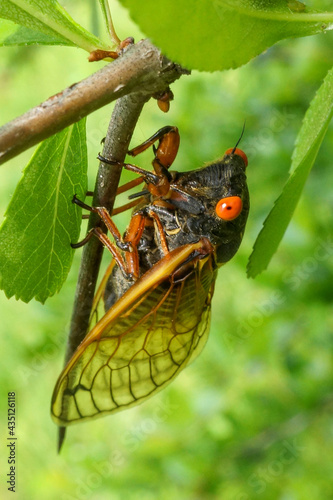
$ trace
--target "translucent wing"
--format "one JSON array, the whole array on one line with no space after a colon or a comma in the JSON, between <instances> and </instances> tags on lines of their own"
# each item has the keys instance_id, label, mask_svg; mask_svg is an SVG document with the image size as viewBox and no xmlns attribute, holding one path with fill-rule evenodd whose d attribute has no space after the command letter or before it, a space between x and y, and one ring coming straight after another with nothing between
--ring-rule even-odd
<instances>
[{"instance_id":1,"label":"translucent wing","mask_svg":"<svg viewBox=\"0 0 333 500\"><path fill-rule=\"evenodd\" d=\"M112 271L116 264L116 262L113 258L107 269L98 288L94 298L90 315L89 325L88 332L92 329L98 321L98 318L102 316L104 311L103 297L105 288L108 280L112 272Z\"/></svg>"},{"instance_id":2,"label":"translucent wing","mask_svg":"<svg viewBox=\"0 0 333 500\"><path fill-rule=\"evenodd\" d=\"M212 268L212 254L199 259L197 250L202 246L202 242L178 248L162 259L120 298L97 324L80 345L58 380L54 393L52 405L53 418L58 425L68 425L75 422L90 419L127 408L140 403L164 387L192 360L197 356L205 344L209 331L210 305L215 279L215 273ZM186 261L187 275L181 279L176 279L175 272Z\"/></svg>"}]
</instances>

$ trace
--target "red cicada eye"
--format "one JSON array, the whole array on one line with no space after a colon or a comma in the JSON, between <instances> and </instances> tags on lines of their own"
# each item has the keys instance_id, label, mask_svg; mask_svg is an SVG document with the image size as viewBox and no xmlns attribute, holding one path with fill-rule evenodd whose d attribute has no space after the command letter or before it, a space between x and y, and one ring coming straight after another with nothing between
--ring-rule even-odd
<instances>
[{"instance_id":1,"label":"red cicada eye","mask_svg":"<svg viewBox=\"0 0 333 500\"><path fill-rule=\"evenodd\" d=\"M240 156L243 160L245 164L246 168L248 165L248 160L246 155L241 149L237 148L229 148L225 153L225 155L234 154Z\"/></svg>"},{"instance_id":2,"label":"red cicada eye","mask_svg":"<svg viewBox=\"0 0 333 500\"><path fill-rule=\"evenodd\" d=\"M243 206L241 198L238 196L232 196L230 197L222 198L217 204L215 209L218 216L223 220L227 221L232 220L236 218L240 215Z\"/></svg>"}]
</instances>

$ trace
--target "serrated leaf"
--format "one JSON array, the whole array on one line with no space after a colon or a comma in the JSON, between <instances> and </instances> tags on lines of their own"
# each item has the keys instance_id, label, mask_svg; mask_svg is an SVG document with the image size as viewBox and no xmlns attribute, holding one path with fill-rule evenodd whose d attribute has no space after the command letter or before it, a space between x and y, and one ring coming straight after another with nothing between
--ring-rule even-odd
<instances>
[{"instance_id":1,"label":"serrated leaf","mask_svg":"<svg viewBox=\"0 0 333 500\"><path fill-rule=\"evenodd\" d=\"M27 28L6 20L0 19L0 46L27 45L37 44L40 45L66 45L73 46L74 44L69 41L66 42L65 39L59 38L44 34L44 33Z\"/></svg>"},{"instance_id":2,"label":"serrated leaf","mask_svg":"<svg viewBox=\"0 0 333 500\"><path fill-rule=\"evenodd\" d=\"M131 16L145 34L172 60L181 63L185 68L211 71L235 68L247 62L283 38L312 35L329 29L329 23L333 24L333 13L320 13L311 11L307 8L303 11L291 7L297 3L284 0L165 0L146 0L142 3L135 0L120 0L123 5L129 9Z\"/></svg>"},{"instance_id":3,"label":"serrated leaf","mask_svg":"<svg viewBox=\"0 0 333 500\"><path fill-rule=\"evenodd\" d=\"M296 144L292 159L291 172L290 176L274 206L267 217L254 245L253 251L249 259L247 271L249 277L254 277L261 272L266 269L280 242L288 226L298 202L308 176L314 163L321 144L333 115L333 70L331 68L311 104L305 116Z\"/></svg>"},{"instance_id":4,"label":"serrated leaf","mask_svg":"<svg viewBox=\"0 0 333 500\"><path fill-rule=\"evenodd\" d=\"M71 17L56 0L1 0L0 7L0 17L12 21L29 29L39 32L63 42L64 45L72 45L80 47L89 52L98 48L105 49L110 49L104 43L73 20Z\"/></svg>"},{"instance_id":5,"label":"serrated leaf","mask_svg":"<svg viewBox=\"0 0 333 500\"><path fill-rule=\"evenodd\" d=\"M84 119L44 141L38 148L24 171L23 176L15 192L5 215L5 219L0 229L0 286L8 297L14 296L26 302L34 298L42 302L59 290L66 278L73 258L73 250L69 244L79 238L81 219L81 210L71 202L74 194L84 200L87 184L86 174L87 168L87 155Z\"/></svg>"}]
</instances>

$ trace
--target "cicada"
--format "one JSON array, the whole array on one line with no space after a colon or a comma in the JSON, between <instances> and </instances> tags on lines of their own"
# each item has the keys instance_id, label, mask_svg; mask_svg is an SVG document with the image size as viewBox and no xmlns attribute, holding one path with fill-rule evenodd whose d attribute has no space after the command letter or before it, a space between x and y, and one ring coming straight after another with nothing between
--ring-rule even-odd
<instances>
[{"instance_id":1,"label":"cicada","mask_svg":"<svg viewBox=\"0 0 333 500\"><path fill-rule=\"evenodd\" d=\"M104 314L89 331L60 375L53 394L52 407L53 420L59 425L64 426L96 418L135 406L163 389L200 353L206 343L210 326L211 304L218 269L233 257L241 243L249 210L249 198L245 171L247 164L247 157L237 146L227 151L223 157L199 169L187 172L168 171L177 154L179 142L178 128L169 126L162 129L144 143L128 153L133 156L153 145L154 154L153 173L127 163L124 167L140 174L145 182L145 188L140 192L126 232L122 237L105 208L93 208L105 222L113 237L114 243L97 230L93 233L108 247L114 258L97 294L94 311L99 301L104 300ZM112 163L104 157L100 159Z\"/></svg>"}]
</instances>

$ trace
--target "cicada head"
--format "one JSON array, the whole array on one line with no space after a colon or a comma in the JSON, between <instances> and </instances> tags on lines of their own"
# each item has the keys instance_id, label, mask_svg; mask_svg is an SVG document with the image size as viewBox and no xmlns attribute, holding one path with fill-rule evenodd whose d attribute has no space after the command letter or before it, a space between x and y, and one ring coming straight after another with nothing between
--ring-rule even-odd
<instances>
[{"instance_id":1,"label":"cicada head","mask_svg":"<svg viewBox=\"0 0 333 500\"><path fill-rule=\"evenodd\" d=\"M242 239L249 210L249 195L246 180L245 170L247 165L247 159L244 153L238 149L228 150L222 158L200 169L179 175L173 186L174 192L172 196L172 202L178 209L178 215L184 230L196 237L207 237L216 249L217 264L220 265L228 261L237 251Z\"/></svg>"}]
</instances>

